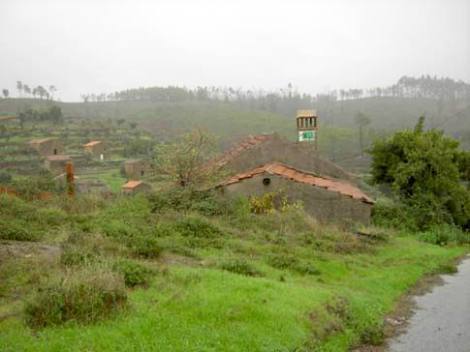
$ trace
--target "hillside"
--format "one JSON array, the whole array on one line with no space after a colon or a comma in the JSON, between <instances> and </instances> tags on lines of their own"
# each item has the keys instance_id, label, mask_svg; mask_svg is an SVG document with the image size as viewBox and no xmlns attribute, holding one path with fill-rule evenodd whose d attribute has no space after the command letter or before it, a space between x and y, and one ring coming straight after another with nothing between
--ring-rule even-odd
<instances>
[{"instance_id":1,"label":"hillside","mask_svg":"<svg viewBox=\"0 0 470 352\"><path fill-rule=\"evenodd\" d=\"M294 116L287 116L264 110L253 110L235 103L212 100L204 101L157 102L149 101L119 101L76 103L56 102L62 109L65 116L74 119L123 119L136 122L139 128L152 133L160 141L170 140L175 136L196 127L205 129L220 137L221 148L225 148L235 141L249 134L256 134L277 132L290 139L295 139ZM370 118L371 123L365 127L364 140L364 148L375 138L379 138L401 128L414 126L419 116L426 115L426 126L441 128L461 141L463 148L470 148L470 108L465 101L442 104L440 113L436 100L425 98L373 97L340 101L318 101L316 108L320 117L319 149L324 156L341 164L348 168L362 172L369 163L361 156L357 126L354 120L355 115L361 112ZM38 108L44 107L52 102L35 99L10 99L0 100L0 114L15 114L29 107Z\"/></svg>"}]
</instances>

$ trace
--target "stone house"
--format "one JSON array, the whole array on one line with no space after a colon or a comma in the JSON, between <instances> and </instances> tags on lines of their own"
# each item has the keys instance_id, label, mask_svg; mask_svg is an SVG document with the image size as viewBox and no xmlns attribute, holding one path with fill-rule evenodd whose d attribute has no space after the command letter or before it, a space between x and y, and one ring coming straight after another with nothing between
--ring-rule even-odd
<instances>
[{"instance_id":1,"label":"stone house","mask_svg":"<svg viewBox=\"0 0 470 352\"><path fill-rule=\"evenodd\" d=\"M321 158L315 150L314 145L300 142L293 142L281 137L277 134L250 136L235 145L220 156L209 163L207 167L225 168L230 174L239 173L275 161L287 164L297 169L302 170L329 177L346 180L353 183L355 182L354 177L339 166L325 159Z\"/></svg>"},{"instance_id":2,"label":"stone house","mask_svg":"<svg viewBox=\"0 0 470 352\"><path fill-rule=\"evenodd\" d=\"M126 160L122 165L122 169L124 176L129 179L138 180L146 176L153 175L154 171L152 165L149 161L138 159Z\"/></svg>"},{"instance_id":3,"label":"stone house","mask_svg":"<svg viewBox=\"0 0 470 352\"><path fill-rule=\"evenodd\" d=\"M67 155L50 155L45 157L44 164L45 168L51 171L51 172L60 174L64 172L66 164L71 161L71 158Z\"/></svg>"},{"instance_id":4,"label":"stone house","mask_svg":"<svg viewBox=\"0 0 470 352\"><path fill-rule=\"evenodd\" d=\"M239 196L259 196L271 192L281 192L290 201L301 201L306 212L321 222L347 224L359 223L367 225L370 221L371 211L374 201L353 184L346 181L318 175L300 170L278 162L271 162L238 174L219 184L216 188L225 197L235 198Z\"/></svg>"},{"instance_id":5,"label":"stone house","mask_svg":"<svg viewBox=\"0 0 470 352\"><path fill-rule=\"evenodd\" d=\"M102 161L103 160L105 151L106 150L105 145L102 141L94 140L96 141L90 141L90 142L83 145L85 152L95 157L99 157Z\"/></svg>"},{"instance_id":6,"label":"stone house","mask_svg":"<svg viewBox=\"0 0 470 352\"><path fill-rule=\"evenodd\" d=\"M131 180L122 186L122 193L125 194L131 195L132 194L143 193L148 192L152 190L152 187L148 184L142 181L138 180Z\"/></svg>"},{"instance_id":7,"label":"stone house","mask_svg":"<svg viewBox=\"0 0 470 352\"><path fill-rule=\"evenodd\" d=\"M62 143L56 138L43 138L41 139L34 139L28 142L29 147L37 152L40 156L45 157L51 155L61 155L64 151L64 147Z\"/></svg>"}]
</instances>

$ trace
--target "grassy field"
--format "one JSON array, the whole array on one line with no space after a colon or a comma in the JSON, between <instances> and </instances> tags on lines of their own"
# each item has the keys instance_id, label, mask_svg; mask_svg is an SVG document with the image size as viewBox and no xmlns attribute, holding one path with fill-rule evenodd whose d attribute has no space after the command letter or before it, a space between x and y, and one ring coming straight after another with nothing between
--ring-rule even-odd
<instances>
[{"instance_id":1,"label":"grassy field","mask_svg":"<svg viewBox=\"0 0 470 352\"><path fill-rule=\"evenodd\" d=\"M383 319L400 297L424 275L449 270L449 264L468 249L458 246L443 247L419 242L414 235L371 228L372 237L358 237L350 232L331 226L320 226L295 206L283 212L255 215L246 210L246 203L217 206L225 212L212 215L214 207L210 199L191 202L191 208L173 209L161 206L161 198L116 198L108 203L89 199L66 204L59 200L49 201L37 216L28 215L37 205L3 199L2 217L12 226L22 220L22 216L30 218L26 228L39 233L39 243L62 247L62 255L46 262L33 255L12 256L0 261L0 345L1 351L304 351L344 351L362 343L380 343L383 338ZM72 243L88 260L80 265L94 271L108 266L123 257L155 271L148 284L127 290L129 307L93 324L86 324L71 320L64 324L36 328L26 325L23 304L35 298L35 292L55 277L84 269L65 265L62 257ZM156 240L160 249L157 259L144 259L135 252L137 239ZM21 208L24 215L12 217Z\"/></svg>"}]
</instances>

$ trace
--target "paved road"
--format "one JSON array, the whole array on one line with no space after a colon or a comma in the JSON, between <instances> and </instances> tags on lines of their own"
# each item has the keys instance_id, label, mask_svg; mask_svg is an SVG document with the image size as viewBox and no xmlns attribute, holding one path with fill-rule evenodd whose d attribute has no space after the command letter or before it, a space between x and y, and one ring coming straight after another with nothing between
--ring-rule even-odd
<instances>
[{"instance_id":1,"label":"paved road","mask_svg":"<svg viewBox=\"0 0 470 352\"><path fill-rule=\"evenodd\" d=\"M454 275L443 275L444 285L435 287L431 293L415 298L417 306L416 313L411 317L407 331L403 334L392 339L389 343L389 352L470 352L470 258L460 263L458 273Z\"/></svg>"}]
</instances>

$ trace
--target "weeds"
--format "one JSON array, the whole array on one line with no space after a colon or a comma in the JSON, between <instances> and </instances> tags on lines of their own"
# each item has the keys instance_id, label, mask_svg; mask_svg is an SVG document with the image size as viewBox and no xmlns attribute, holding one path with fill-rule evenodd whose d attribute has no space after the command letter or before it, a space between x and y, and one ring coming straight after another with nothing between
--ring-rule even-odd
<instances>
[{"instance_id":1,"label":"weeds","mask_svg":"<svg viewBox=\"0 0 470 352\"><path fill-rule=\"evenodd\" d=\"M47 326L60 325L70 321L87 324L109 317L113 313L118 311L126 306L127 296L124 286L124 281L122 277L108 271L103 270L91 271L74 272L60 281L38 289L37 293L26 303L25 308L26 323L33 328L42 328Z\"/></svg>"}]
</instances>

